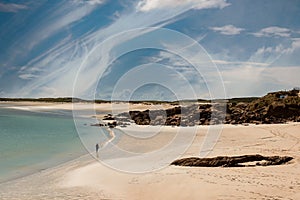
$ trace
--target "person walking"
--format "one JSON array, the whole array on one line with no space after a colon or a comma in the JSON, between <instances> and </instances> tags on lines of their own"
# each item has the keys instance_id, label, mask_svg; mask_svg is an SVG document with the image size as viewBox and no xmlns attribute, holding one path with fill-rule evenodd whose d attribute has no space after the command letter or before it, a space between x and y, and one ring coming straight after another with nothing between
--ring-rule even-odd
<instances>
[{"instance_id":1,"label":"person walking","mask_svg":"<svg viewBox=\"0 0 300 200\"><path fill-rule=\"evenodd\" d=\"M97 159L99 157L98 153L99 149L99 144L97 142L96 147L96 153Z\"/></svg>"}]
</instances>

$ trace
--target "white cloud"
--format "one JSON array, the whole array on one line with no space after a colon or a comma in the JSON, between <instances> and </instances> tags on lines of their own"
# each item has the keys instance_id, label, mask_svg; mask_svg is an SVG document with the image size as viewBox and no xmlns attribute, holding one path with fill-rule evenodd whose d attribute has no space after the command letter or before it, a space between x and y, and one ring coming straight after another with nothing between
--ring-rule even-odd
<instances>
[{"instance_id":1,"label":"white cloud","mask_svg":"<svg viewBox=\"0 0 300 200\"><path fill-rule=\"evenodd\" d=\"M255 62L239 61L235 61L219 60L213 60L214 63L218 65L229 65L233 66L240 65L246 65L261 66L266 66L269 64L260 62Z\"/></svg>"},{"instance_id":2,"label":"white cloud","mask_svg":"<svg viewBox=\"0 0 300 200\"><path fill-rule=\"evenodd\" d=\"M293 52L299 49L300 49L300 38L295 38L293 39L292 40L292 41L289 47L283 48L282 45L276 46L276 47L273 51L277 52L281 52L283 54L290 54L295 53Z\"/></svg>"},{"instance_id":3,"label":"white cloud","mask_svg":"<svg viewBox=\"0 0 300 200\"><path fill-rule=\"evenodd\" d=\"M144 12L146 12L157 9L161 9L178 7L191 6L195 9L199 9L218 8L222 9L225 7L231 5L225 1L227 0L162 0L141 0L137 5L137 10Z\"/></svg>"},{"instance_id":4,"label":"white cloud","mask_svg":"<svg viewBox=\"0 0 300 200\"><path fill-rule=\"evenodd\" d=\"M92 5L100 5L104 3L106 1L104 0L90 0L86 2Z\"/></svg>"},{"instance_id":5,"label":"white cloud","mask_svg":"<svg viewBox=\"0 0 300 200\"><path fill-rule=\"evenodd\" d=\"M27 9L29 8L25 5L20 4L8 3L1 3L0 1L0 12L13 12L15 13L21 10Z\"/></svg>"},{"instance_id":6,"label":"white cloud","mask_svg":"<svg viewBox=\"0 0 300 200\"><path fill-rule=\"evenodd\" d=\"M18 72L19 75L17 76L21 79L26 80L31 80L39 77L38 73L39 74L40 74L44 71L40 68L38 67L34 67L24 66L23 67L22 66Z\"/></svg>"},{"instance_id":7,"label":"white cloud","mask_svg":"<svg viewBox=\"0 0 300 200\"><path fill-rule=\"evenodd\" d=\"M39 77L37 75L31 74L20 74L19 77L20 78L24 80L29 80Z\"/></svg>"},{"instance_id":8,"label":"white cloud","mask_svg":"<svg viewBox=\"0 0 300 200\"><path fill-rule=\"evenodd\" d=\"M221 71L225 86L226 87L227 95L232 97L239 96L247 96L250 94L254 96L258 96L265 95L269 91L280 88L283 89L290 89L300 84L298 76L300 72L300 66L288 66L284 67L280 66L264 67L265 68L250 66L252 65L241 65L241 66L228 70Z\"/></svg>"},{"instance_id":9,"label":"white cloud","mask_svg":"<svg viewBox=\"0 0 300 200\"><path fill-rule=\"evenodd\" d=\"M290 37L291 33L291 30L287 28L285 28L274 26L270 26L272 27L268 27L260 30L259 32L253 33L254 36L259 37Z\"/></svg>"},{"instance_id":10,"label":"white cloud","mask_svg":"<svg viewBox=\"0 0 300 200\"><path fill-rule=\"evenodd\" d=\"M28 46L31 48L60 31L65 28L66 28L70 25L80 20L89 14L95 9L97 4L93 3L93 4L88 3L90 5L78 4L73 5L74 7L67 5L62 6L61 8L56 11L55 10L49 18L53 18L56 20L50 20L45 23L45 26L37 27L41 30L37 32L32 36L35 39L31 39L31 43ZM102 3L104 2L102 1L98 1Z\"/></svg>"},{"instance_id":11,"label":"white cloud","mask_svg":"<svg viewBox=\"0 0 300 200\"><path fill-rule=\"evenodd\" d=\"M274 80L274 82L283 87L287 89L291 89L292 88L300 85L299 75L300 73L300 66L283 66L285 67L279 66L274 66L276 67L271 67L264 70L262 74L263 75L266 77L269 77L269 80Z\"/></svg>"},{"instance_id":12,"label":"white cloud","mask_svg":"<svg viewBox=\"0 0 300 200\"><path fill-rule=\"evenodd\" d=\"M262 47L257 50L255 54L258 55L268 54L272 54L277 53L275 54L283 53L287 51L288 50L284 48L283 45L279 44L281 45L278 45L274 47Z\"/></svg>"},{"instance_id":13,"label":"white cloud","mask_svg":"<svg viewBox=\"0 0 300 200\"><path fill-rule=\"evenodd\" d=\"M7 50L10 56L6 61L8 64L12 65L16 59L29 55L32 50L37 46L49 38L61 32L69 33L70 37L69 40L71 41L73 39L69 29L71 26L75 26L77 22L81 20L86 16L90 14L93 10L99 7L99 4L94 4L92 5L86 1L88 3L82 3L82 1L77 1L61 1L57 6L50 10L46 10L40 18L39 23L35 23L30 29L22 34L11 44ZM49 43L50 48L54 44ZM105 1L98 1L103 3L104 5Z\"/></svg>"},{"instance_id":14,"label":"white cloud","mask_svg":"<svg viewBox=\"0 0 300 200\"><path fill-rule=\"evenodd\" d=\"M169 80L171 85L176 83L177 87L181 90L181 94L183 95L182 99L188 98L192 99L196 97L197 98L225 98L224 93L223 83L219 71L216 66L212 61L210 57L205 50L199 47L199 44L195 41L186 40L188 41L179 40L175 43L165 43L164 46L167 52L171 53L162 52L157 56L152 59L152 61L167 65L173 70L178 73L173 75L172 79ZM194 93L189 93L184 90L188 86L193 88ZM188 84L179 85L179 82L183 80L187 80ZM205 95L209 93L209 96Z\"/></svg>"},{"instance_id":15,"label":"white cloud","mask_svg":"<svg viewBox=\"0 0 300 200\"><path fill-rule=\"evenodd\" d=\"M55 46L48 49L48 51L36 57L26 64L28 66L41 68L45 71L38 73L39 77L35 78L27 84L13 92L21 96L44 95L42 88L56 88L55 93L49 95L63 94L68 96L73 94L74 81L76 81L76 95L83 98L93 98L91 95L97 85L98 79L108 71L110 71L110 62L115 59L115 53L119 50L118 46L132 46L132 43L127 43L132 39L157 29L139 29L145 27L150 27L155 25L158 28L164 26L172 21L177 16L187 11L191 7L180 7L168 10L161 10L156 13L148 12L138 12L134 11L130 13L122 13L122 16L108 26L89 32L77 40L70 38ZM45 17L44 21L47 26L43 27L35 27L38 29L43 29L40 33L30 32L24 36L28 44L40 43L44 38L44 33L49 37L75 21L80 19L91 12L93 6L89 5L82 5L82 3L74 2L72 4L68 3L62 5L50 15ZM97 53L90 54L97 46ZM31 72L26 70L26 74L36 74ZM126 32L133 29L137 30L133 32ZM81 75L76 79L77 72ZM80 66L84 61L84 64L81 69ZM106 40L111 37L115 39ZM90 58L85 60L88 56Z\"/></svg>"},{"instance_id":16,"label":"white cloud","mask_svg":"<svg viewBox=\"0 0 300 200\"><path fill-rule=\"evenodd\" d=\"M131 39L146 33L142 30L134 35L125 32L119 35L104 46L102 51L98 51L97 57L90 57L86 61L85 59L94 48L110 36L114 35L133 28L147 27L159 24L163 22L169 23L174 16L179 15L187 10L186 6L172 9L159 10L155 13L150 12L122 13L122 16L108 26L94 31L87 34L78 41L69 38L46 53L37 57L27 64L28 69L24 68L20 78L32 81L15 93L19 95L30 96L36 95L39 96L67 96L72 95L73 83L79 68L82 62L86 62L78 80L79 92L91 91L102 73L111 61L115 59L115 54L119 47ZM264 79L260 78L262 74L272 79L278 78L284 72L284 68L271 71L269 74L258 67L264 67L269 63L264 63L265 59L259 60L255 60L243 63L216 60L214 63L219 64L236 65L228 70L222 70L221 72L225 80L226 89L229 91L228 96L241 96L251 94L251 89L257 89L252 86L258 83L263 84ZM197 74L190 67L186 67L186 63L178 56L173 57L165 53L161 53L154 62L158 62L165 59L169 66L173 66L182 77L186 77L188 80L195 79L195 88L203 93L196 94L202 94L206 91L202 88L201 76L203 72L208 83L215 80L218 74L208 71L213 68L202 63L201 74ZM54 15L58 18L51 23L51 34L74 22L72 19L73 15L79 16L79 19L89 12L80 8L73 8L78 11L69 11L66 18L60 18L60 15ZM293 39L290 46L263 47L257 50L258 54L270 53L274 54L282 52L293 52L300 47L300 39ZM186 49L182 49L182 53L190 60L197 62L202 62L201 55L195 53L195 49L190 45ZM223 30L214 30L224 34L238 34L245 29L228 25L223 27L212 27L215 28L223 28ZM179 44L182 42L177 40L175 46L166 48L176 51L188 44ZM297 84L296 76L298 69L291 69L288 74L293 75L292 84ZM179 83L181 77L176 74L170 78L170 84ZM177 89L182 94L186 94L186 84L178 85ZM278 84L283 81L283 86L287 85L289 75L286 75L284 81L282 79L278 80ZM181 6L188 5L179 1L173 1L174 4ZM197 1L198 2L216 2L218 1ZM40 73L41 67L44 71ZM63 23L58 21L63 19ZM164 8L170 7L163 5ZM250 78L247 80L242 77ZM219 86L212 85L211 87L215 87ZM35 40L34 36L31 40ZM129 44L134 46L134 43ZM188 1L194 3L195 1ZM166 4L162 2L159 4Z\"/></svg>"},{"instance_id":17,"label":"white cloud","mask_svg":"<svg viewBox=\"0 0 300 200\"><path fill-rule=\"evenodd\" d=\"M92 5L99 5L103 4L106 0L77 0L74 2L82 3L86 3Z\"/></svg>"},{"instance_id":18,"label":"white cloud","mask_svg":"<svg viewBox=\"0 0 300 200\"><path fill-rule=\"evenodd\" d=\"M285 47L281 44L278 45L274 47L262 47L257 50L255 54L256 55L273 54L281 54L279 55L286 54L290 54L294 52L295 50L300 49L300 38L293 38L291 44L289 45L291 46Z\"/></svg>"},{"instance_id":19,"label":"white cloud","mask_svg":"<svg viewBox=\"0 0 300 200\"><path fill-rule=\"evenodd\" d=\"M292 42L289 52L293 52L298 49L300 49L300 38L296 38L292 39Z\"/></svg>"},{"instance_id":20,"label":"white cloud","mask_svg":"<svg viewBox=\"0 0 300 200\"><path fill-rule=\"evenodd\" d=\"M246 29L236 27L232 25L225 25L227 26L217 27L211 27L210 29L216 32L218 32L224 35L235 35L239 34Z\"/></svg>"},{"instance_id":21,"label":"white cloud","mask_svg":"<svg viewBox=\"0 0 300 200\"><path fill-rule=\"evenodd\" d=\"M256 51L249 59L250 62L263 62L269 64L273 63L274 62L284 55L291 55L296 51L300 49L300 38L293 38L295 39L291 39L291 41L289 45L277 44L279 45L273 46L264 46L257 49Z\"/></svg>"}]
</instances>

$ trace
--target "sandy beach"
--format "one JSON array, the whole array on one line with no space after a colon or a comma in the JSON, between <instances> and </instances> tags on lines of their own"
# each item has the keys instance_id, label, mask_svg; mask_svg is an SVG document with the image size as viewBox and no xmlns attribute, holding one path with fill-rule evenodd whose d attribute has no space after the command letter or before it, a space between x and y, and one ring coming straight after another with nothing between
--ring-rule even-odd
<instances>
[{"instance_id":1,"label":"sandy beach","mask_svg":"<svg viewBox=\"0 0 300 200\"><path fill-rule=\"evenodd\" d=\"M1 200L300 200L300 5L300 0L242 0L62 0L52 1L0 0L0 196Z\"/></svg>"},{"instance_id":2,"label":"sandy beach","mask_svg":"<svg viewBox=\"0 0 300 200\"><path fill-rule=\"evenodd\" d=\"M50 103L44 102L12 102L6 101L8 102L1 102L2 105L6 105L5 107L17 109L30 111L47 110L54 110L52 109L61 110L73 110L75 109L80 110L95 109L96 111L107 112L112 112L112 111L116 113L122 112L130 110L138 110L153 109L151 110L160 109L164 109L173 107L172 105L165 103L167 104L144 104L138 103L134 104L130 103L102 103L98 104L88 103L60 103L54 102L56 103L48 102Z\"/></svg>"},{"instance_id":3,"label":"sandy beach","mask_svg":"<svg viewBox=\"0 0 300 200\"><path fill-rule=\"evenodd\" d=\"M224 125L221 135L215 147L208 156L254 154L288 156L295 157L290 163L278 166L266 166L233 168L181 167L169 165L160 170L139 174L127 173L112 169L97 161L90 154L59 166L19 179L4 183L0 185L0 199L6 200L17 199L98 199L296 199L300 199L300 127L300 123L289 123L291 124L238 126L230 125ZM199 156L199 151L206 134L208 126L198 127L192 146L180 157ZM175 135L180 127L165 127L162 134L158 133L156 143L147 143L146 148L157 148L157 141L161 141L162 146ZM117 161L121 165L126 165L131 159L121 158ZM129 144L136 145L133 141L121 141L126 145L119 145L123 147ZM189 128L184 127L185 131L189 133ZM145 107L138 105L143 109Z\"/></svg>"}]
</instances>

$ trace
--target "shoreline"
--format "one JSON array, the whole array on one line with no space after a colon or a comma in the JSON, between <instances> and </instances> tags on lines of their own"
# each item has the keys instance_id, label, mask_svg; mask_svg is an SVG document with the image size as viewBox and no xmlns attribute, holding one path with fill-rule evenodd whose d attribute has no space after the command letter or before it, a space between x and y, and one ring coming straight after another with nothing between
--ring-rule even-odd
<instances>
[{"instance_id":1,"label":"shoreline","mask_svg":"<svg viewBox=\"0 0 300 200\"><path fill-rule=\"evenodd\" d=\"M295 199L300 198L300 157L299 153L300 147L300 122L293 122L282 124L263 124L257 125L253 124L245 125L240 124L236 125L226 124L221 125L221 132L216 144L207 157L224 156L232 156L246 154L260 154L266 156L291 156L295 158L289 164L275 166L240 168L212 168L182 167L166 165L161 169L141 174L127 173L113 169L103 162L98 162L94 151L55 166L15 179L0 183L0 199L36 200L41 199L62 199L66 197L71 200L83 199L148 199L152 198L161 199L226 199L273 198L282 199L286 198ZM167 126L142 126L134 124L129 126L115 128L139 139L134 141L129 137L123 137L115 141L116 135L114 129L108 129L108 140L104 142L103 148L109 147L111 142L128 151L143 153L155 151L165 146L177 136L177 131L182 130L184 134L190 134L191 130L196 130L196 134L188 148L179 158L199 157L201 145L209 129L220 125L187 127ZM111 160L116 166L130 166L136 157L124 157L122 155ZM56 107L53 103L48 109L72 108L71 104ZM41 109L44 105L22 105L31 109ZM103 105L96 109L106 112L112 107L108 105ZM128 108L123 105L118 105L118 111L122 112ZM145 110L145 105L135 105L137 109ZM83 110L88 107L82 105Z\"/></svg>"},{"instance_id":2,"label":"shoreline","mask_svg":"<svg viewBox=\"0 0 300 200\"><path fill-rule=\"evenodd\" d=\"M108 131L111 138L107 141L103 143L100 144L100 147L103 148L104 148L116 138L116 136L114 132L111 128L107 128L106 130Z\"/></svg>"},{"instance_id":3,"label":"shoreline","mask_svg":"<svg viewBox=\"0 0 300 200\"><path fill-rule=\"evenodd\" d=\"M248 198L271 198L288 197L291 199L298 199L300 188L300 177L299 173L300 165L300 157L298 153L300 149L298 130L299 130L300 124L295 124L262 125L244 126L234 126L230 125L225 127L219 141L211 153L209 157L219 155L235 155L256 153L260 153L264 155L290 155L295 158L291 163L284 165L276 166L241 168L202 168L167 166L160 170L143 174L129 174L113 170L92 158L90 154L85 155L81 157L60 165L34 174L29 176L0 185L0 188L3 192L2 199L16 198L21 200L30 198L35 199L48 199L59 198L62 194L70 199L75 199L79 195L83 195L88 199L148 199L151 197L155 198L172 199L176 197L181 199L188 198L193 199L201 197L207 199L225 198L229 191L232 200L239 197ZM199 145L204 138L205 128L200 128L193 143L185 153L180 157L186 157L198 155ZM45 183L47 185L41 185L41 194L32 189L28 188L29 182L31 188L38 184ZM166 130L171 134L175 134L177 127L172 128L170 127ZM127 164L126 159L120 158L120 163ZM184 194L179 191L186 191ZM264 145L260 144L264 141ZM298 142L293 137L297 138Z\"/></svg>"},{"instance_id":4,"label":"shoreline","mask_svg":"<svg viewBox=\"0 0 300 200\"><path fill-rule=\"evenodd\" d=\"M38 170L34 172L30 172L30 173L9 179L2 182L0 182L0 187L2 186L1 185L16 181L42 172L46 172L50 170L54 170L57 168L59 168L77 161L82 162L87 158L85 157L90 157L88 161L86 161L85 165L83 162L82 165L85 166L92 162L96 161L97 162L95 158L97 155L94 151L95 157L92 152L92 154L88 152L88 153L84 154L79 157L74 158L69 160L63 161L56 165L55 165ZM231 129L245 127L254 127L261 128L273 126L283 126L296 125L300 125L300 122L290 122L292 123L278 124L259 124L261 125L250 124L247 126L240 124L235 125L227 124L223 124L223 128L229 128ZM116 138L116 136L113 130L109 128L106 128L106 129L111 137L109 140L101 144L100 145L100 150L105 147ZM116 128L122 131L131 130L131 131L137 129L142 128L147 129L148 127L133 124L133 126L129 126L124 128ZM179 128L184 129L191 129L194 127L178 127L162 126L170 130L175 130ZM203 125L199 125L195 127L198 129L207 130L210 126ZM152 126L153 128L157 128L157 126ZM217 125L210 125L213 126L219 126Z\"/></svg>"}]
</instances>

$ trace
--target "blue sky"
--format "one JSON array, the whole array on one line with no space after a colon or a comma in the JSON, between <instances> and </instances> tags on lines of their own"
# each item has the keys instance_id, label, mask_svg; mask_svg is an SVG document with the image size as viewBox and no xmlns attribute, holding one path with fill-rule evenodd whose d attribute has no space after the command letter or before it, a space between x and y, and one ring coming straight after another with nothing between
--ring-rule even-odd
<instances>
[{"instance_id":1,"label":"blue sky","mask_svg":"<svg viewBox=\"0 0 300 200\"><path fill-rule=\"evenodd\" d=\"M225 0L90 0L15 1L0 1L0 97L43 97L76 96L84 98L121 99L151 99L168 100L198 98L253 96L260 96L270 91L289 89L300 85L300 0L241 0L237 1Z\"/></svg>"}]
</instances>

